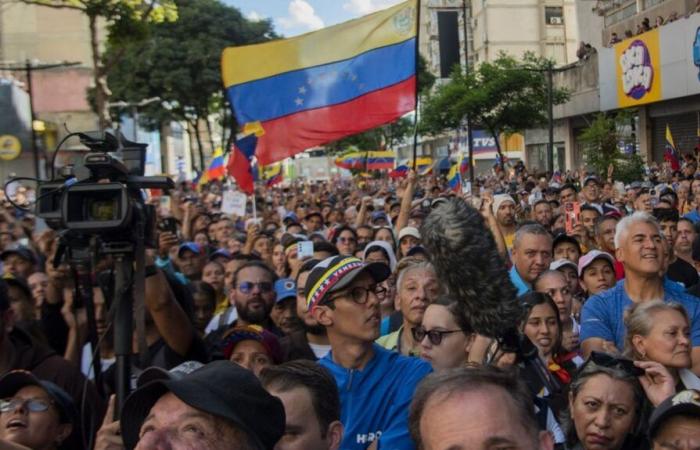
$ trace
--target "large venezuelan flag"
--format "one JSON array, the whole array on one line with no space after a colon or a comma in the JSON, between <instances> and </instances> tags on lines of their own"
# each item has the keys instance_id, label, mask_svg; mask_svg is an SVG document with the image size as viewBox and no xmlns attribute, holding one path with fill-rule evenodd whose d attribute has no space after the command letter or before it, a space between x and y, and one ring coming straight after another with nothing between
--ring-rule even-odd
<instances>
[{"instance_id":1,"label":"large venezuelan flag","mask_svg":"<svg viewBox=\"0 0 700 450\"><path fill-rule=\"evenodd\" d=\"M371 15L296 37L261 44L226 48L222 55L222 78L237 122L241 124L259 123L263 131L258 137L256 156L261 164L270 164L310 148L391 122L415 108L416 73L416 0L410 0Z\"/></svg>"},{"instance_id":2,"label":"large venezuelan flag","mask_svg":"<svg viewBox=\"0 0 700 450\"><path fill-rule=\"evenodd\" d=\"M390 151L369 151L366 155L366 161L365 166L366 170L370 170L393 169L395 161L395 156L394 152Z\"/></svg>"}]
</instances>

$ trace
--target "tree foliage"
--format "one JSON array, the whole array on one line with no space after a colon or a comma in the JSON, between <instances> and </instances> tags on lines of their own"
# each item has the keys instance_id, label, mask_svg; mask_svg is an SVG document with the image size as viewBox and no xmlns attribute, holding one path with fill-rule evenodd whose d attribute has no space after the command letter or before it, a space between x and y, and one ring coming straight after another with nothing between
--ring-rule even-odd
<instances>
[{"instance_id":1,"label":"tree foliage","mask_svg":"<svg viewBox=\"0 0 700 450\"><path fill-rule=\"evenodd\" d=\"M212 113L221 112L231 121L224 103L221 75L221 52L226 46L242 45L262 42L276 37L269 20L251 21L245 18L238 9L224 5L219 0L176 0L180 20L170 23L153 24L149 28L149 40L122 45L109 45L107 55L123 51L122 63L109 74L109 81L114 98L128 102L137 102L146 98L159 97L169 108L162 108L162 103L157 103L138 111L148 126L156 128L162 123L172 120L188 121L194 130L198 130L197 124L201 121L209 124L208 118ZM199 134L195 133L199 143L200 165L204 165L202 145Z\"/></svg>"},{"instance_id":2,"label":"tree foliage","mask_svg":"<svg viewBox=\"0 0 700 450\"><path fill-rule=\"evenodd\" d=\"M527 52L521 61L501 53L495 61L482 63L466 74L458 68L453 71L450 81L439 87L425 100L421 114L421 131L428 133L438 133L447 129L459 127L467 115L473 127L483 127L496 137L503 133L508 134L547 124L547 101L548 97L546 73L547 69L552 67L552 62ZM555 105L563 103L568 99L568 91L554 87L553 92L553 101ZM496 138L497 151L501 154L500 145Z\"/></svg>"},{"instance_id":3,"label":"tree foliage","mask_svg":"<svg viewBox=\"0 0 700 450\"><path fill-rule=\"evenodd\" d=\"M627 183L642 179L644 174L644 162L635 147L635 140L631 132L631 113L624 111L614 114L598 113L588 128L580 135L579 140L583 145L583 155L587 166L598 173L606 173L611 163L614 168L615 179Z\"/></svg>"},{"instance_id":4,"label":"tree foliage","mask_svg":"<svg viewBox=\"0 0 700 450\"><path fill-rule=\"evenodd\" d=\"M109 35L112 41L125 43L143 39L146 24L177 21L178 9L174 0L19 0L23 3L60 9L69 9L79 11L88 17L92 57L94 82L95 86L93 103L97 112L100 128L104 130L109 124L109 113L107 105L110 93L106 78L112 67L116 66L121 56L121 52L113 53L110 58L104 59L101 51L98 32L98 20L103 19L107 23Z\"/></svg>"}]
</instances>

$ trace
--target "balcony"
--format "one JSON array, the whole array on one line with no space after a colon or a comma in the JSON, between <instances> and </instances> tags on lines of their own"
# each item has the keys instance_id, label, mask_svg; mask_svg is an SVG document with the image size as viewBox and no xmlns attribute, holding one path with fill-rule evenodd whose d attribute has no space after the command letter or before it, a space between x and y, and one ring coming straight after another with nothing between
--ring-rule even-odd
<instances>
[{"instance_id":1,"label":"balcony","mask_svg":"<svg viewBox=\"0 0 700 450\"><path fill-rule=\"evenodd\" d=\"M657 17L661 17L666 21L675 15L678 19L694 12L696 5L696 0L627 0L616 2L614 7L608 9L604 12L605 20L605 26L603 30L603 42L607 45L613 32L621 39L625 39L626 33L629 31L632 35L636 35L637 27L642 23L643 19L648 18L651 25L654 26Z\"/></svg>"}]
</instances>

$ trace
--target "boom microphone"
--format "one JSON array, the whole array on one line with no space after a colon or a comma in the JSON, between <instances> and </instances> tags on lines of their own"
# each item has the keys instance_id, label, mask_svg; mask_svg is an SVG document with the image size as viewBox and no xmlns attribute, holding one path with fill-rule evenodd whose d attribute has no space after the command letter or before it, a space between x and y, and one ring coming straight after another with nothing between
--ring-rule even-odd
<instances>
[{"instance_id":1,"label":"boom microphone","mask_svg":"<svg viewBox=\"0 0 700 450\"><path fill-rule=\"evenodd\" d=\"M449 296L457 301L460 308L463 323L482 335L495 338L503 338L514 333L521 315L522 309L516 297L516 291L510 280L504 262L498 253L494 239L490 231L486 226L480 212L470 206L461 198L452 198L435 207L427 217L421 228L422 239L440 280L449 289Z\"/></svg>"}]
</instances>

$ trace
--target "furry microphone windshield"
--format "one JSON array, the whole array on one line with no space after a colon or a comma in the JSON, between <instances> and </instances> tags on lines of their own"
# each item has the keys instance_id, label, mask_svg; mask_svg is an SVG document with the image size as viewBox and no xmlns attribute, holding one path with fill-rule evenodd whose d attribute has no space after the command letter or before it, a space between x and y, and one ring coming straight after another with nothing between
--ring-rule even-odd
<instances>
[{"instance_id":1,"label":"furry microphone windshield","mask_svg":"<svg viewBox=\"0 0 700 450\"><path fill-rule=\"evenodd\" d=\"M455 198L441 203L433 209L424 222L421 228L422 241L429 253L439 278L447 288L449 296L457 301L460 306L462 320L479 334L496 338L502 337L516 328L522 309L516 297L516 291L510 280L505 264L497 251L497 247L490 231L486 226L480 212L468 205L463 199Z\"/></svg>"}]
</instances>

